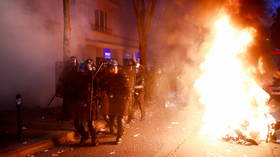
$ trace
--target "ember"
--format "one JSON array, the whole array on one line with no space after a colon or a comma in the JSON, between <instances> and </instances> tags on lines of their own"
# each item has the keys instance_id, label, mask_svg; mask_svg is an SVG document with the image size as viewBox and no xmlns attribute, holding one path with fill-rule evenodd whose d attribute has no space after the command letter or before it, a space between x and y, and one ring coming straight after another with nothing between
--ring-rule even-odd
<instances>
[{"instance_id":1,"label":"ember","mask_svg":"<svg viewBox=\"0 0 280 157\"><path fill-rule=\"evenodd\" d=\"M244 144L255 144L268 139L269 135L273 133L272 125L276 122L269 113L268 115L268 107L266 106L269 96L258 84L254 77L254 75L258 69L258 67L251 67L246 64L245 66L247 48L252 44L256 30L252 28L240 29L232 25L230 17L224 11L215 23L214 32L214 39L211 47L200 67L202 72L200 77L195 81L195 86L200 95L200 103L205 104L205 111L203 119L204 123L201 133L215 139L223 139L227 141L235 141L235 143Z\"/></svg>"}]
</instances>

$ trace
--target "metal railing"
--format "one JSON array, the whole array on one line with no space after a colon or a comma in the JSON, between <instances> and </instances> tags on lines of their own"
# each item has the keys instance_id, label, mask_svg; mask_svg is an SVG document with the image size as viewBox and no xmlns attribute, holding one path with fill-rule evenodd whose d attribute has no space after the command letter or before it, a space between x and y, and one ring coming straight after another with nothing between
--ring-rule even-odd
<instances>
[{"instance_id":1,"label":"metal railing","mask_svg":"<svg viewBox=\"0 0 280 157\"><path fill-rule=\"evenodd\" d=\"M108 28L107 27L95 24L92 24L91 26L93 30L105 33L112 34L112 29Z\"/></svg>"}]
</instances>

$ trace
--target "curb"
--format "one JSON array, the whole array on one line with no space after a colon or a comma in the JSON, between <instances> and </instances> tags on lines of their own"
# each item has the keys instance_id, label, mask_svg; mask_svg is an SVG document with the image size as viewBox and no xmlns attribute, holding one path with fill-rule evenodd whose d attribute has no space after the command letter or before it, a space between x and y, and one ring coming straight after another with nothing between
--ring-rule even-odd
<instances>
[{"instance_id":1,"label":"curb","mask_svg":"<svg viewBox=\"0 0 280 157\"><path fill-rule=\"evenodd\" d=\"M65 143L73 138L75 134L76 133L72 131L70 132L64 133L53 138L46 140L44 140L25 146L13 149L14 150L10 150L1 154L0 153L0 157L20 157L27 156L27 155L35 153L45 149L48 149L57 145Z\"/></svg>"}]
</instances>

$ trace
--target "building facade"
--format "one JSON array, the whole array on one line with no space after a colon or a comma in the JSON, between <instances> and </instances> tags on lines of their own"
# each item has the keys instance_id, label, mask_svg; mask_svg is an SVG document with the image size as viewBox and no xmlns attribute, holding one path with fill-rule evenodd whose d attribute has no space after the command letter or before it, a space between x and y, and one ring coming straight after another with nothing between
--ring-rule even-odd
<instances>
[{"instance_id":1,"label":"building facade","mask_svg":"<svg viewBox=\"0 0 280 157\"><path fill-rule=\"evenodd\" d=\"M1 16L0 21L1 25L0 34L0 60L1 64L0 71L1 75L0 82L1 87L0 92L0 110L15 108L15 94L22 94L24 101L24 106L28 107L41 106L46 107L46 106L55 93L56 73L56 61L63 61L63 0L22 0L18 1L4 0L0 0L0 10ZM136 27L132 5L130 0L71 0L71 55L77 56L80 61L91 58L95 61L97 57L105 58L116 58L122 65L124 58L133 58L138 49ZM61 104L60 99L55 99L51 105Z\"/></svg>"},{"instance_id":2,"label":"building facade","mask_svg":"<svg viewBox=\"0 0 280 157\"><path fill-rule=\"evenodd\" d=\"M85 0L81 1L76 0L73 4L73 44L75 44L75 48L73 48L73 53L80 57L83 60L88 58L92 58L96 62L101 59L115 59L121 64L125 64L127 60L137 60L138 54L138 46L136 24L133 8L130 0ZM85 21L81 21L76 18L80 18L83 17ZM76 35L80 35L80 37L75 38ZM78 39L80 41L74 41Z\"/></svg>"}]
</instances>

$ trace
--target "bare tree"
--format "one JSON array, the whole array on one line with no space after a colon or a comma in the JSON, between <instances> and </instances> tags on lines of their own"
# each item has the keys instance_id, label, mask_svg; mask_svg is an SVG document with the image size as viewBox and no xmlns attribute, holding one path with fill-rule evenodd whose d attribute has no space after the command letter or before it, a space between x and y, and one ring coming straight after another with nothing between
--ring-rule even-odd
<instances>
[{"instance_id":1,"label":"bare tree","mask_svg":"<svg viewBox=\"0 0 280 157\"><path fill-rule=\"evenodd\" d=\"M63 48L63 60L67 60L65 59L69 58L70 54L70 48L71 32L71 22L70 18L71 6L71 0L63 0L63 5L64 21L64 31Z\"/></svg>"},{"instance_id":2,"label":"bare tree","mask_svg":"<svg viewBox=\"0 0 280 157\"><path fill-rule=\"evenodd\" d=\"M133 0L133 5L137 22L137 27L139 39L139 47L141 58L141 63L144 67L146 72L147 64L147 41L150 28L152 20L154 13L155 7L157 0Z\"/></svg>"}]
</instances>

